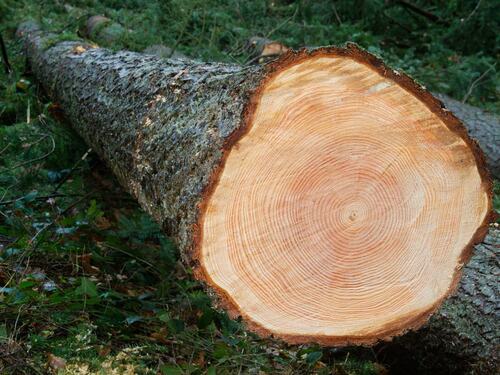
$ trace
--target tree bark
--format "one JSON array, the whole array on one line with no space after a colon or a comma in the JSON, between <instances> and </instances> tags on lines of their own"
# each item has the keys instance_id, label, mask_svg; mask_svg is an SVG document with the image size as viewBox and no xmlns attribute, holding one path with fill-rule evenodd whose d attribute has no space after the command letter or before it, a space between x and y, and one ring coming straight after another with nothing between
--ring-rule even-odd
<instances>
[{"instance_id":1,"label":"tree bark","mask_svg":"<svg viewBox=\"0 0 500 375\"><path fill-rule=\"evenodd\" d=\"M242 315L250 329L264 335L272 334L293 343L313 341L328 345L369 344L421 326L443 301L439 297L433 307L386 330L361 336L298 335L272 331L253 321L231 298L224 290L218 288L202 266L200 249L203 213L213 215L207 200L218 182L224 186L226 176L220 171L230 165L229 150L247 147L237 142L248 132L247 125L257 117L256 106L264 94L267 82L298 64L320 56L334 56L356 60L407 91L423 105L448 128L432 135L446 138L449 144L463 143L461 151L450 157L457 162L452 168L473 168L479 176L481 196L487 196L483 216L457 261L457 268L450 277L450 293L458 284L461 265L469 259L471 246L482 240L492 217L491 204L491 185L481 151L467 136L461 124L429 94L407 77L388 68L380 61L356 47L321 49L312 52L290 53L272 65L244 67L219 63L205 63L183 60L167 60L131 52L113 52L95 47L83 42L54 42L54 35L42 33L36 24L25 23L18 29L18 35L25 43L28 60L35 76L52 99L58 102L74 128L109 166L120 182L178 244L185 263L195 268L195 276L207 284L211 296L233 316ZM437 347L455 357L464 359L461 368L491 370L497 361L496 347L499 343L496 278L499 266L494 257L499 243L497 231L493 231L486 241L480 245L465 272L457 293L444 304L423 329L400 338L401 345L417 345L427 356L435 355L428 349ZM365 215L362 207L350 210L350 216L341 217L342 223L357 220L356 215ZM498 145L485 149L491 160L497 160ZM384 90L387 86L385 81L367 90L369 94Z\"/></svg>"},{"instance_id":2,"label":"tree bark","mask_svg":"<svg viewBox=\"0 0 500 375\"><path fill-rule=\"evenodd\" d=\"M29 22L20 26L18 33L26 43L26 53L33 73L51 98L59 103L73 126L80 135L109 166L120 182L163 227L167 234L176 239L180 248L187 250L192 247L193 231L201 195L214 169L219 165L225 145L238 128L245 105L252 91L256 89L263 75L263 68L254 66L247 68L219 63L201 63L189 61L160 59L154 56L130 52L113 52L82 42L62 42L49 46L56 35L42 33L36 24ZM192 258L184 251L184 260L191 264Z\"/></svg>"}]
</instances>

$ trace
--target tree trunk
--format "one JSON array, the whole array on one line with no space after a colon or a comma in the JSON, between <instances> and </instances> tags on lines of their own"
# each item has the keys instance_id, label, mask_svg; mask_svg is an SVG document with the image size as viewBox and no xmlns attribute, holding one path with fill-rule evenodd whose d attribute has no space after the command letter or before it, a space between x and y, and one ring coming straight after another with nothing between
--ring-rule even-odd
<instances>
[{"instance_id":1,"label":"tree trunk","mask_svg":"<svg viewBox=\"0 0 500 375\"><path fill-rule=\"evenodd\" d=\"M204 282L218 305L227 309L231 316L242 316L248 327L261 335L273 335L291 343L316 342L327 345L372 344L421 326L457 286L463 264L469 259L473 245L483 239L492 216L491 184L482 153L461 124L441 103L403 74L390 70L379 60L353 45L289 53L271 65L250 67L183 60L167 60L131 52L113 52L81 42L53 42L54 36L41 32L36 25L27 22L18 29L34 74L52 99L58 102L75 129L112 169L120 182L177 242L186 263L193 267L196 278ZM480 289L489 274L478 275ZM468 296L459 292L458 303ZM492 344L479 342L478 347Z\"/></svg>"}]
</instances>

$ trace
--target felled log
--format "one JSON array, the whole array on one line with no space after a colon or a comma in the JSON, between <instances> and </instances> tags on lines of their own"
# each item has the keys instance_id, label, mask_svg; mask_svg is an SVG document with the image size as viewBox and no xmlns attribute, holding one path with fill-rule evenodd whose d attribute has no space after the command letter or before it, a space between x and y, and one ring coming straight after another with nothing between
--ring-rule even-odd
<instances>
[{"instance_id":1,"label":"felled log","mask_svg":"<svg viewBox=\"0 0 500 375\"><path fill-rule=\"evenodd\" d=\"M278 57L281 55L290 51L290 48L277 41L274 41L266 38L260 37L253 37L248 40L247 48L249 49L252 59L260 63L266 62Z\"/></svg>"},{"instance_id":2,"label":"felled log","mask_svg":"<svg viewBox=\"0 0 500 375\"><path fill-rule=\"evenodd\" d=\"M463 270L463 274L457 290L439 309L422 328L415 332L410 332L393 340L389 351L396 351L400 363L411 365L400 370L394 369L396 373L413 374L499 374L500 323L500 290L498 282L500 275L499 253L500 249L500 231L498 227L491 227L489 233L481 244L476 245L472 257ZM396 350L400 346L405 349L404 353Z\"/></svg>"},{"instance_id":3,"label":"felled log","mask_svg":"<svg viewBox=\"0 0 500 375\"><path fill-rule=\"evenodd\" d=\"M155 55L162 58L183 59L188 59L188 57L181 53L167 46L161 45L152 45L144 49L143 53L149 55Z\"/></svg>"},{"instance_id":4,"label":"felled log","mask_svg":"<svg viewBox=\"0 0 500 375\"><path fill-rule=\"evenodd\" d=\"M85 27L81 30L81 34L86 38L91 39L95 41L101 45L108 46L112 45L125 36L126 30L122 25L104 16L96 15L89 18L85 24Z\"/></svg>"},{"instance_id":5,"label":"felled log","mask_svg":"<svg viewBox=\"0 0 500 375\"><path fill-rule=\"evenodd\" d=\"M457 286L474 244L481 242L492 218L491 185L483 154L458 119L435 98L403 74L391 70L378 59L354 45L288 53L275 63L267 66L246 66L165 59L124 51L116 53L81 42L61 42L47 49L45 41L51 37L29 22L18 29L33 73L52 99L57 101L74 128L110 167L120 182L177 242L185 262L193 268L196 278L204 282L214 299L234 317L241 316L250 329L264 336L273 335L291 343L314 342L326 345L371 344L421 327Z\"/></svg>"},{"instance_id":6,"label":"felled log","mask_svg":"<svg viewBox=\"0 0 500 375\"><path fill-rule=\"evenodd\" d=\"M97 43L102 46L110 46L117 42L125 36L126 30L122 25L106 17L99 15L95 15L88 18L84 26L80 31L80 35ZM143 51L144 54L153 55L164 58L186 59L187 57L181 53L169 47L162 45L151 45Z\"/></svg>"}]
</instances>

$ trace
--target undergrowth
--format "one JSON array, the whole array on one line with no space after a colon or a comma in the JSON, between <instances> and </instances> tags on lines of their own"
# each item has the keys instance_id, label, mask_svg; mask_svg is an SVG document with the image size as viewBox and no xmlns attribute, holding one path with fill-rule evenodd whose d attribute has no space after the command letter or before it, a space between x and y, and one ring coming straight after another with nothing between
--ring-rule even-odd
<instances>
[{"instance_id":1,"label":"undergrowth","mask_svg":"<svg viewBox=\"0 0 500 375\"><path fill-rule=\"evenodd\" d=\"M0 374L34 373L105 374L192 374L259 373L382 374L390 367L378 351L322 348L315 346L289 346L270 340L263 340L245 331L241 323L212 308L209 299L187 269L181 263L175 246L125 192L121 190L109 171L63 121L59 108L44 97L25 68L20 48L14 37L16 25L27 18L37 19L45 28L75 38L89 15L103 14L124 26L126 33L110 47L140 50L154 44L164 44L198 59L245 63L251 58L246 41L255 34L278 40L293 47L339 44L349 40L356 42L411 74L433 90L450 94L456 98L498 112L497 74L498 32L494 1L417 1L419 5L436 14L440 21L432 21L387 1L296 1L176 0L166 1L116 0L48 1L0 0L0 31L5 39L13 73L0 72ZM494 204L500 210L500 184L496 182Z\"/></svg>"}]
</instances>

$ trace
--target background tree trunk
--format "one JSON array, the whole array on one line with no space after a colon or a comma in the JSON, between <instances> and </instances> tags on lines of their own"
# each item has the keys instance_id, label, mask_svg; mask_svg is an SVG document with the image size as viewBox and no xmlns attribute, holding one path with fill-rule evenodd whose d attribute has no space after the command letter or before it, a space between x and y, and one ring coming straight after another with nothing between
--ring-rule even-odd
<instances>
[{"instance_id":1,"label":"background tree trunk","mask_svg":"<svg viewBox=\"0 0 500 375\"><path fill-rule=\"evenodd\" d=\"M202 63L183 60L166 60L131 52L112 52L80 42L56 42L56 36L43 34L35 24L27 23L19 27L18 34L25 43L28 60L35 76L53 100L58 102L72 125L84 139L107 163L122 184L177 242L186 263L196 268L199 266L193 253L193 242L198 236L198 217L206 189L224 157L225 152L239 135L254 91L258 89L270 71L266 66L243 67L218 63ZM500 334L497 323L498 319L498 265L496 255L500 242L498 231L492 229L488 238L476 248L476 252L470 263L465 267L464 276L455 295L449 299L422 329L405 335L395 342L412 349L417 357L422 359L422 368L436 367L436 361L446 356L445 367L460 371L483 373L493 372L497 365L497 350ZM484 148L489 161L498 162L498 143ZM495 121L487 117L486 122L489 134L495 134ZM467 117L468 112L460 115Z\"/></svg>"}]
</instances>

